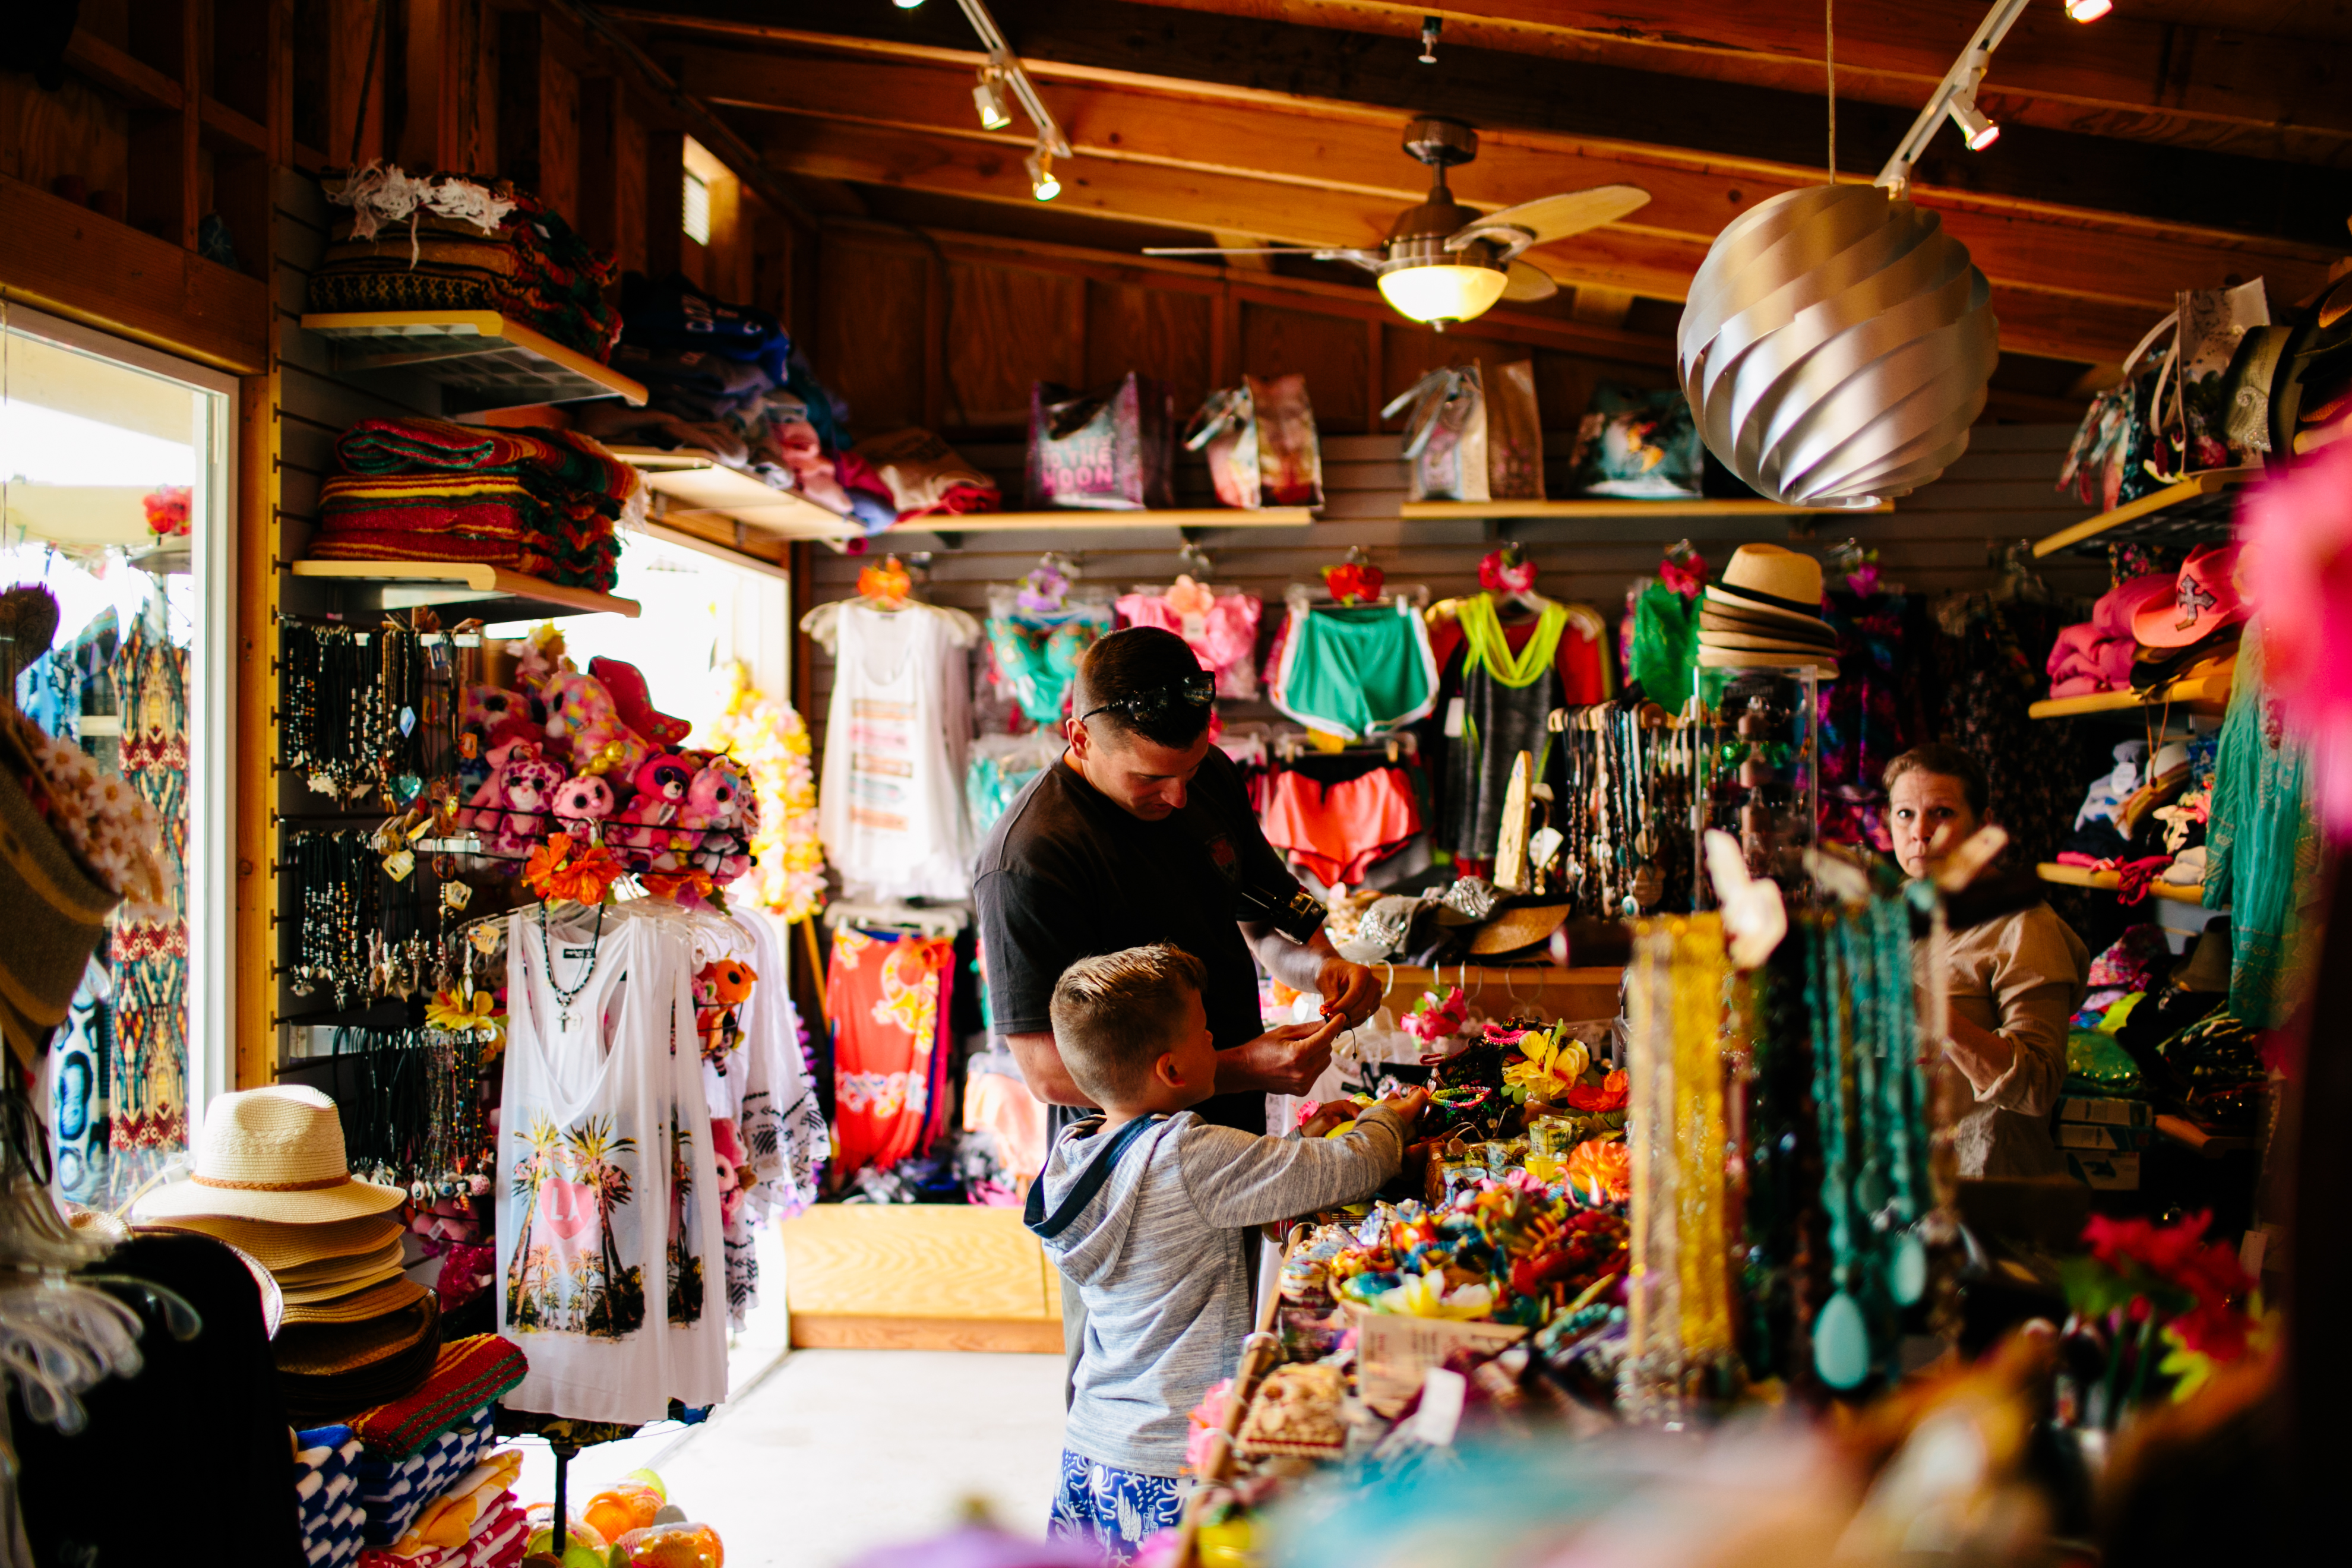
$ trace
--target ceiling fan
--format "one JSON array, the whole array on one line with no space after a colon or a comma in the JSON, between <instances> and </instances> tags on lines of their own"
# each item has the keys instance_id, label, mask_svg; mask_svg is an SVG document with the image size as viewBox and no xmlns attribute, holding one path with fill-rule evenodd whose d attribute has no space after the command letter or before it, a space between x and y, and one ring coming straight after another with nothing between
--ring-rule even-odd
<instances>
[{"instance_id":1,"label":"ceiling fan","mask_svg":"<svg viewBox=\"0 0 2352 1568\"><path fill-rule=\"evenodd\" d=\"M1648 203L1650 195L1637 186L1615 184L1545 196L1485 216L1455 201L1446 184L1446 170L1476 158L1477 134L1466 122L1426 115L1407 123L1403 150L1433 170L1429 198L1401 214L1378 248L1266 247L1147 247L1142 253L1154 256L1264 255L1297 254L1352 263L1376 274L1382 295L1404 316L1437 328L1475 318L1503 299L1538 300L1558 292L1556 280L1520 254L1534 245L1549 243L1619 219Z\"/></svg>"}]
</instances>

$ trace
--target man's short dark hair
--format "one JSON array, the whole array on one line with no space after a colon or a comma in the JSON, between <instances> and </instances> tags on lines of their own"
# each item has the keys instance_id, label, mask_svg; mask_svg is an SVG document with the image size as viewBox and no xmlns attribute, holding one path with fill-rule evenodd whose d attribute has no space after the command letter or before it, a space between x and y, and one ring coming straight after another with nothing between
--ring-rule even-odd
<instances>
[{"instance_id":1,"label":"man's short dark hair","mask_svg":"<svg viewBox=\"0 0 2352 1568\"><path fill-rule=\"evenodd\" d=\"M1048 1007L1055 1046L1074 1083L1098 1106L1130 1099L1143 1089L1151 1068L1186 1019L1185 1001L1205 986L1205 968L1198 958L1168 944L1151 944L1083 959L1067 967L1057 982Z\"/></svg>"},{"instance_id":2,"label":"man's short dark hair","mask_svg":"<svg viewBox=\"0 0 2352 1568\"><path fill-rule=\"evenodd\" d=\"M1915 772L1955 779L1960 783L1966 801L1980 824L1986 816L1989 802L1989 784L1984 769L1972 753L1954 745L1932 742L1908 750L1886 764L1882 784L1890 795L1897 780Z\"/></svg>"},{"instance_id":3,"label":"man's short dark hair","mask_svg":"<svg viewBox=\"0 0 2352 1568\"><path fill-rule=\"evenodd\" d=\"M1166 692L1202 672L1201 661L1181 637L1163 628L1137 626L1115 632L1094 642L1082 659L1076 683L1073 713L1086 717L1094 733L1122 738L1137 734L1163 746L1180 749L1191 746L1207 727L1212 707L1171 700L1150 718L1139 719L1118 704L1145 694Z\"/></svg>"}]
</instances>

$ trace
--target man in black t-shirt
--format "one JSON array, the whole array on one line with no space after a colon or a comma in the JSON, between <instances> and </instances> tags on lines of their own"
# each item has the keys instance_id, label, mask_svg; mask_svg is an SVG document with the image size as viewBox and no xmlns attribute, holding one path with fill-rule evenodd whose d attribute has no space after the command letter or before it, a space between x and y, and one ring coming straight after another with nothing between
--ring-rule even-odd
<instances>
[{"instance_id":1,"label":"man in black t-shirt","mask_svg":"<svg viewBox=\"0 0 2352 1568\"><path fill-rule=\"evenodd\" d=\"M1207 1121L1263 1132L1266 1093L1305 1093L1328 1063L1338 1029L1360 1023L1379 1006L1382 990L1372 972L1339 958L1320 929L1298 943L1274 928L1281 904L1301 890L1261 831L1233 763L1212 745L1207 730L1214 683L1181 638L1163 629L1134 627L1098 640L1079 668L1066 753L1016 796L982 850L974 889L992 1028L1007 1039L1032 1091L1055 1110L1055 1131L1087 1100L1065 1070L1051 1033L1047 1005L1061 973L1077 959L1164 942L1198 957L1208 972L1202 1000L1221 1057L1217 1095L1196 1109ZM1255 976L1258 964L1282 983L1324 998L1327 1022L1262 1030Z\"/></svg>"}]
</instances>

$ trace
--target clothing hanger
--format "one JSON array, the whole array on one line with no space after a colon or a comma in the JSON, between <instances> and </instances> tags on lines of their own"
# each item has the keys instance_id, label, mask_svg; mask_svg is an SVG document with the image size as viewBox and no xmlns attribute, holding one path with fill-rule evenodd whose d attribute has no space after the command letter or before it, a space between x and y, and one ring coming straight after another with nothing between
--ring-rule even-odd
<instances>
[{"instance_id":1,"label":"clothing hanger","mask_svg":"<svg viewBox=\"0 0 2352 1568\"><path fill-rule=\"evenodd\" d=\"M827 928L837 928L845 922L866 929L890 930L950 939L965 930L971 919L969 905L946 904L919 908L899 903L874 903L837 900L828 904L822 917Z\"/></svg>"}]
</instances>

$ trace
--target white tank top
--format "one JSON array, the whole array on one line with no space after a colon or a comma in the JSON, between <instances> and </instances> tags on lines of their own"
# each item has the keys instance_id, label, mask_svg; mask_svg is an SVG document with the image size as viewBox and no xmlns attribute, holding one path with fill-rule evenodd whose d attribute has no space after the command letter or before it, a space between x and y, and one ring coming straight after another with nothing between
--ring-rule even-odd
<instances>
[{"instance_id":1,"label":"white tank top","mask_svg":"<svg viewBox=\"0 0 2352 1568\"><path fill-rule=\"evenodd\" d=\"M691 939L682 928L605 913L600 937L592 910L550 919L544 943L535 906L511 916L509 935L509 1023L499 1139L497 1308L499 1331L523 1349L530 1371L504 1402L517 1408L587 1420L637 1424L663 1418L671 1397L695 1407L718 1404L727 1395L725 1305L718 1196L712 1177L710 1133L694 1031Z\"/></svg>"},{"instance_id":2,"label":"white tank top","mask_svg":"<svg viewBox=\"0 0 2352 1568\"><path fill-rule=\"evenodd\" d=\"M836 621L835 684L831 694L819 812L820 837L851 898L963 898L969 893L969 846L961 782L970 721L966 663L953 626L944 616L919 606L888 613L854 601L843 605Z\"/></svg>"}]
</instances>

